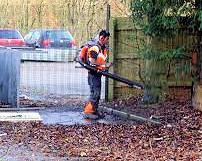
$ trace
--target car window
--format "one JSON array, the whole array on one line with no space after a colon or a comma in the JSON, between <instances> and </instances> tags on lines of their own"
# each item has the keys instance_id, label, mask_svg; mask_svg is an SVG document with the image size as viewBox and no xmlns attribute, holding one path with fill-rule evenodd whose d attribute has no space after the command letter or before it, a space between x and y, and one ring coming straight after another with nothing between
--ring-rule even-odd
<instances>
[{"instance_id":1,"label":"car window","mask_svg":"<svg viewBox=\"0 0 202 161\"><path fill-rule=\"evenodd\" d=\"M24 36L24 39L27 40L31 38L33 33L31 30L29 33Z\"/></svg>"},{"instance_id":2,"label":"car window","mask_svg":"<svg viewBox=\"0 0 202 161\"><path fill-rule=\"evenodd\" d=\"M39 40L40 38L40 31L34 31L34 33L32 35L32 39Z\"/></svg>"},{"instance_id":3,"label":"car window","mask_svg":"<svg viewBox=\"0 0 202 161\"><path fill-rule=\"evenodd\" d=\"M22 37L18 31L16 30L0 30L0 38L3 39L21 39Z\"/></svg>"},{"instance_id":4,"label":"car window","mask_svg":"<svg viewBox=\"0 0 202 161\"><path fill-rule=\"evenodd\" d=\"M68 39L72 40L73 38L71 34L70 35L69 31L65 30L55 30L51 31L46 31L46 36L44 36L48 39Z\"/></svg>"}]
</instances>

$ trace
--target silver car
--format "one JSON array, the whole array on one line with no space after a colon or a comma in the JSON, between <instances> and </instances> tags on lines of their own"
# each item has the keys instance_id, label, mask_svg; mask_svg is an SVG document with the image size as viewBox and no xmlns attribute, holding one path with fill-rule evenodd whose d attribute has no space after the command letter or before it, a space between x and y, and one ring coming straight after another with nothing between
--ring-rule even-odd
<instances>
[{"instance_id":1,"label":"silver car","mask_svg":"<svg viewBox=\"0 0 202 161\"><path fill-rule=\"evenodd\" d=\"M71 48L75 49L76 47L76 43L70 32L66 29L35 29L33 30L32 30L24 37L26 45L30 47L43 48L52 48L50 47L59 48Z\"/></svg>"}]
</instances>

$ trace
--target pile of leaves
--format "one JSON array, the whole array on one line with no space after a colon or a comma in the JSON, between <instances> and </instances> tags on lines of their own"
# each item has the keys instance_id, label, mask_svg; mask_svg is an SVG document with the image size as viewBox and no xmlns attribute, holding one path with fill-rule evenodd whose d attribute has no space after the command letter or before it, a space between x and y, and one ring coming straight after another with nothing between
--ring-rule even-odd
<instances>
[{"instance_id":1,"label":"pile of leaves","mask_svg":"<svg viewBox=\"0 0 202 161\"><path fill-rule=\"evenodd\" d=\"M170 98L163 103L155 106L145 107L151 109L148 115L162 116L162 124L159 125L147 123L139 125L113 125L98 123L87 125L74 125L70 126L54 125L44 125L39 122L27 122L15 123L1 122L0 125L7 135L3 137L0 144L1 146L14 144L26 146L30 148L35 147L40 148L44 155L49 156L56 155L62 157L83 157L89 160L143 160L148 161L155 160L162 161L167 160L171 161L178 160L193 160L197 161L202 160L202 112L191 107L191 101L188 99L174 99ZM130 109L128 108L127 110L141 109L136 100L132 99L113 102L115 108L121 108L122 105L129 107L124 105L130 104ZM135 103L131 104L132 100Z\"/></svg>"},{"instance_id":2,"label":"pile of leaves","mask_svg":"<svg viewBox=\"0 0 202 161\"><path fill-rule=\"evenodd\" d=\"M111 108L122 111L148 118L152 118L157 119L163 123L165 124L168 123L176 123L181 121L187 114L195 112L199 110L193 108L192 103L190 96L190 89L186 89L180 88L179 89L175 88L175 90L171 89L171 91L165 94L165 99L164 101L157 104L142 104L141 100L142 96L123 99L119 99L109 102L102 102L102 106L110 107Z\"/></svg>"}]
</instances>

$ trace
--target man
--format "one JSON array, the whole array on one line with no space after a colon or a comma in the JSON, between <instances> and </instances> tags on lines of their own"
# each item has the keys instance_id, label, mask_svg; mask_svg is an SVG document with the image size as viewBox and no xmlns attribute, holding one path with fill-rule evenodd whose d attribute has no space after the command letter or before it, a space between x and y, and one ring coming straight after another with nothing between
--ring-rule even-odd
<instances>
[{"instance_id":1,"label":"man","mask_svg":"<svg viewBox=\"0 0 202 161\"><path fill-rule=\"evenodd\" d=\"M99 40L92 45L85 49L84 47L84 50L88 49L87 50L88 60L89 65L93 66L99 70L105 71L106 70L112 65L112 63L108 63L107 60L107 55L108 55L107 51L107 47L110 34L107 30L102 30L99 34ZM101 92L101 77L102 75L100 73L89 70L88 73L88 83L90 87L90 97L89 102L85 105L84 109L84 113L87 118L90 118L95 119L100 117L99 113L98 112L98 106L100 98ZM81 56L83 52L83 51L81 51Z\"/></svg>"}]
</instances>

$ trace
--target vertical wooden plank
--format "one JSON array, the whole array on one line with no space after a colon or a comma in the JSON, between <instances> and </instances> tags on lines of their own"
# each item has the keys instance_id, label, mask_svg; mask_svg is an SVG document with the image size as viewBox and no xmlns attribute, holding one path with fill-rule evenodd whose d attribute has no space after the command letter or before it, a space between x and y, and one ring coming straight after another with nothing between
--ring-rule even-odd
<instances>
[{"instance_id":1,"label":"vertical wooden plank","mask_svg":"<svg viewBox=\"0 0 202 161\"><path fill-rule=\"evenodd\" d=\"M115 59L114 58L116 54L117 50L116 52L116 44L115 46L116 42L115 44L116 39L115 35L116 25L116 19L112 18L110 21L110 27L109 29L111 34L109 47L109 60L110 62L114 62ZM109 78L108 85L108 100L110 100L114 99L114 80L110 79ZM110 69L110 72L113 73L114 73L114 67L113 65Z\"/></svg>"},{"instance_id":2,"label":"vertical wooden plank","mask_svg":"<svg viewBox=\"0 0 202 161\"><path fill-rule=\"evenodd\" d=\"M109 32L109 28L110 14L110 6L111 5L107 4L106 15L106 28ZM109 91L108 93L108 87L109 81L108 77L105 77L105 100L108 101L108 95ZM109 55L109 50L107 50L107 51Z\"/></svg>"},{"instance_id":3,"label":"vertical wooden plank","mask_svg":"<svg viewBox=\"0 0 202 161\"><path fill-rule=\"evenodd\" d=\"M116 26L114 30L114 37L111 37L113 44L112 46L114 47L113 52L113 58L114 64L112 73L114 73L120 76L130 80L139 81L138 71L139 67L137 61L139 61L138 57L137 46L135 40L135 36L136 34L132 20L126 17L125 18L121 17L120 18L116 18ZM120 82L114 81L112 79L113 85L111 89L112 91L113 89L113 97L111 97L111 99L118 98L130 97L134 95L139 95L139 91L133 88L129 88L127 85Z\"/></svg>"}]
</instances>

